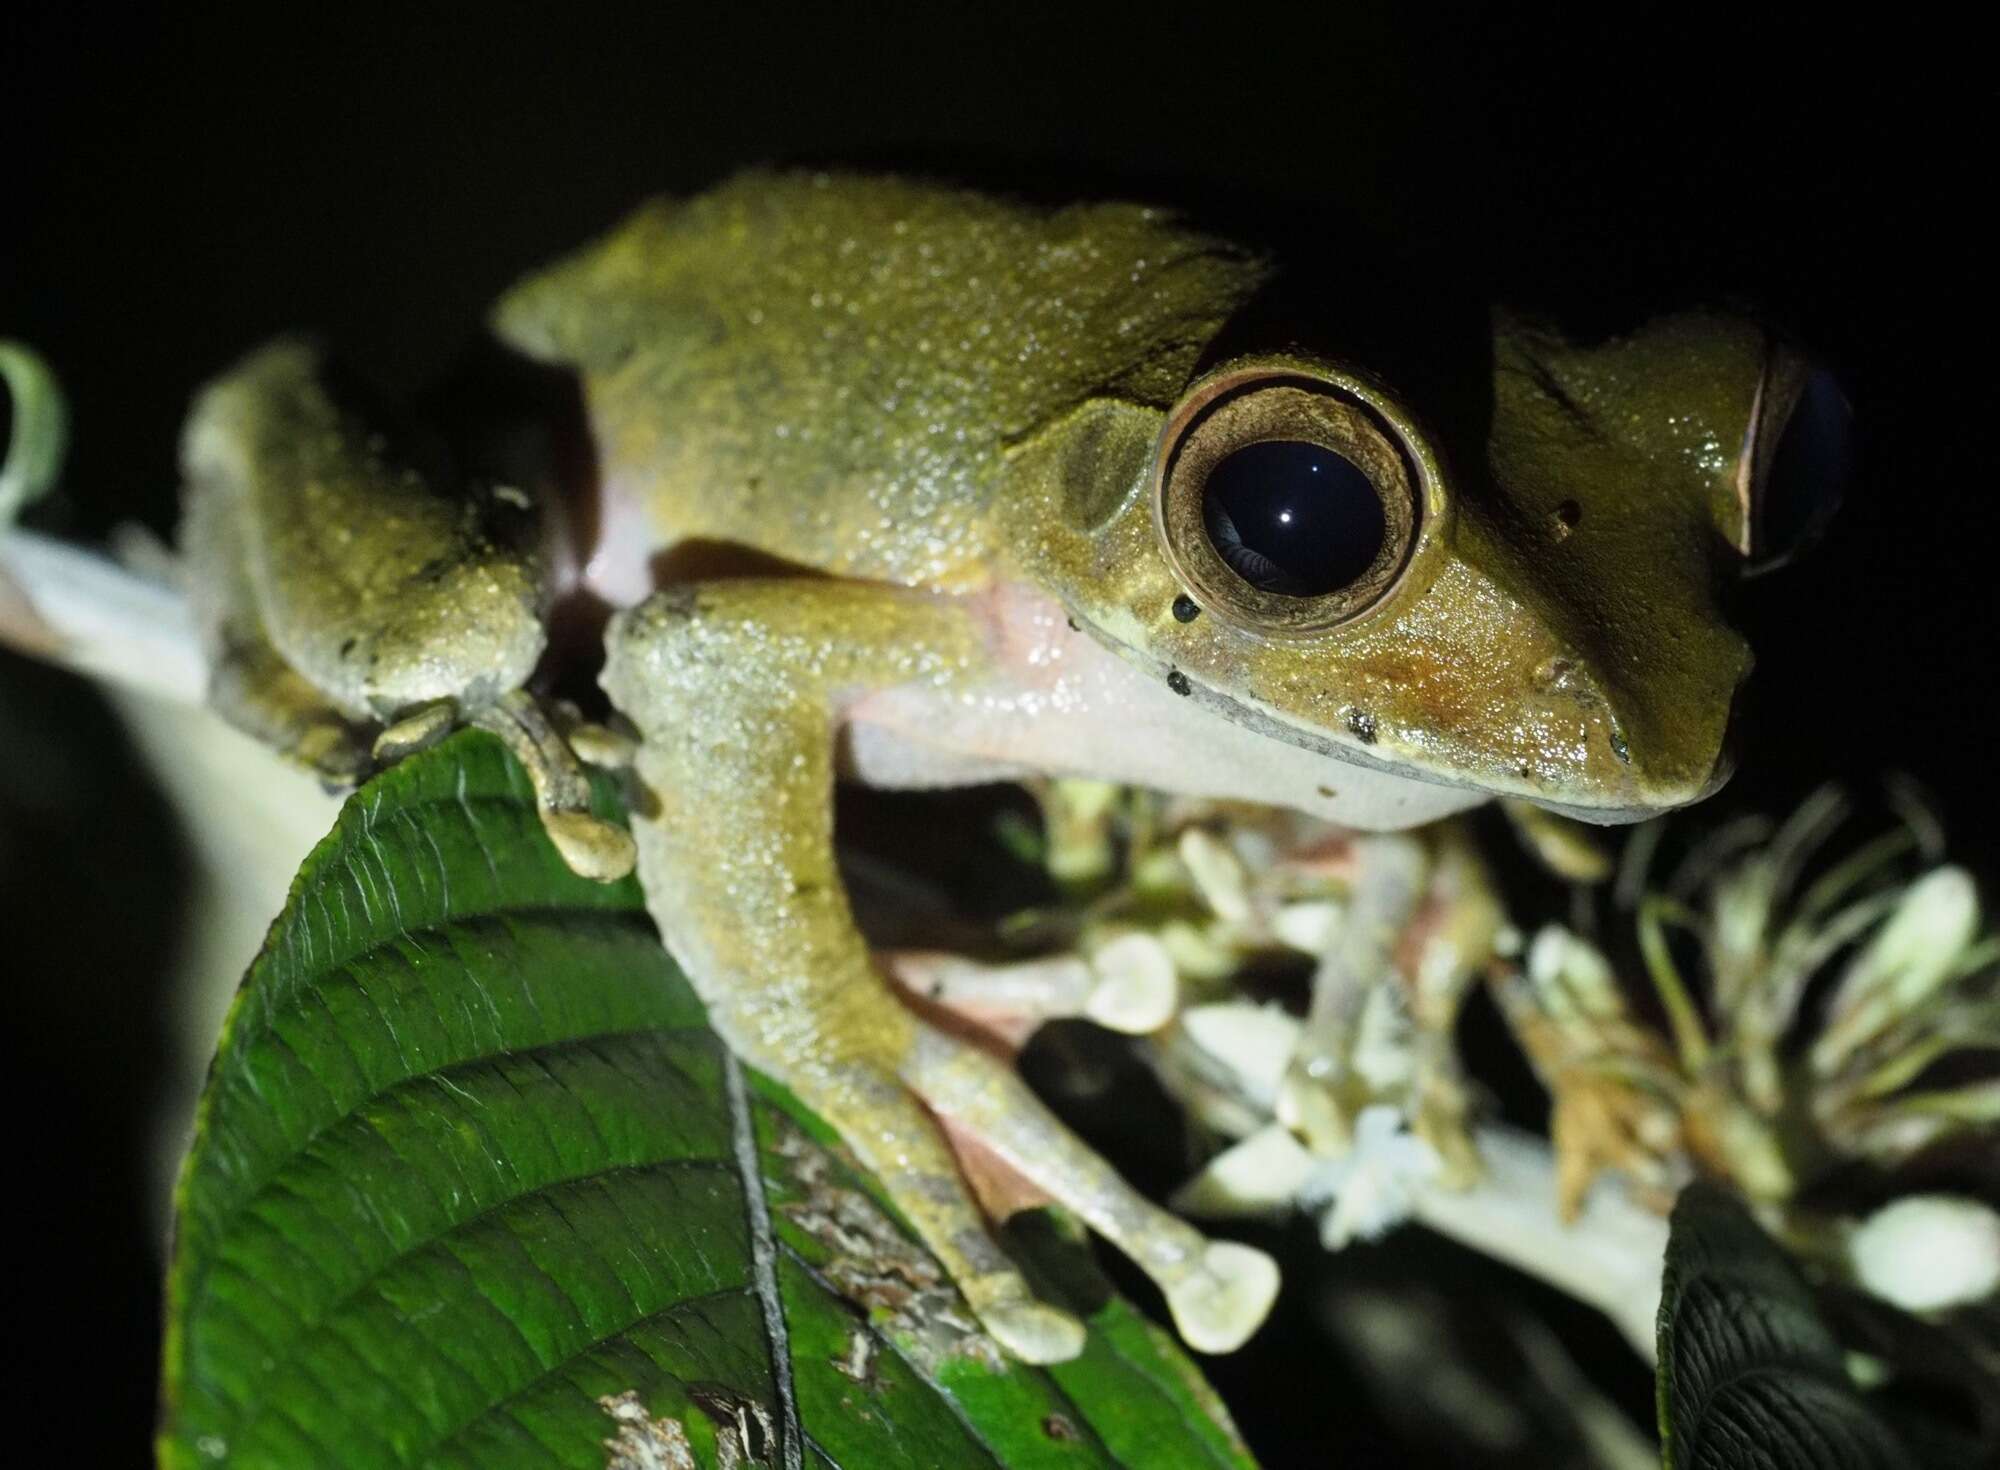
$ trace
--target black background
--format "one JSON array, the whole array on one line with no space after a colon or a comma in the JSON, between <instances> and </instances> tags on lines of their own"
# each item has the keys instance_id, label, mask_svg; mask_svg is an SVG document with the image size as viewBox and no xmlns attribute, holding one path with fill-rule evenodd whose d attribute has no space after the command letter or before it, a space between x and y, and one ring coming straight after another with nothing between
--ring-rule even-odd
<instances>
[{"instance_id":1,"label":"black background","mask_svg":"<svg viewBox=\"0 0 2000 1470\"><path fill-rule=\"evenodd\" d=\"M1781 804L1821 779L1910 770L1938 795L1964 857L1991 868L1995 376L1990 364L1992 84L1972 74L1973 38L1909 5L1863 17L1658 7L1433 10L1323 4L1280 16L1228 4L1185 26L1160 11L844 7L822 13L669 7L160 9L11 8L0 25L0 330L44 349L74 397L75 449L63 497L36 516L42 526L95 536L121 517L170 524L174 430L193 386L247 346L285 326L322 328L390 386L412 386L447 363L498 289L654 190L692 190L745 163L776 159L922 161L942 171L1090 180L1343 230L1341 210L1409 246L1416 266L1459 288L1625 316L1690 300L1754 301L1816 348L1843 377L1861 424L1861 478L1848 508L1814 559L1747 587L1742 615L1761 659L1733 801ZM173 830L99 704L81 685L6 657L0 668L0 919L16 1258L3 1278L17 1365L6 1372L9 1441L63 1447L86 1463L141 1463L152 1410L158 1245L141 1190L147 1110L164 1060L158 978L182 896ZM1216 1373L1268 1464L1431 1464L1396 1441L1296 1322Z\"/></svg>"}]
</instances>

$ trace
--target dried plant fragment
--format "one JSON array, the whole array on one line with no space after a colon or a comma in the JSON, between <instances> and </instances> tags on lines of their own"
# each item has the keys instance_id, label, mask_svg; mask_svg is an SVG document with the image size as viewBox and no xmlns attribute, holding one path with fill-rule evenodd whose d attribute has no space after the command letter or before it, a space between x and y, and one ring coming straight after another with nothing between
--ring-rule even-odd
<instances>
[{"instance_id":1,"label":"dried plant fragment","mask_svg":"<svg viewBox=\"0 0 2000 1470\"><path fill-rule=\"evenodd\" d=\"M601 1397L596 1401L617 1426L617 1433L602 1442L609 1454L605 1470L696 1470L697 1463L681 1421L668 1417L655 1418L650 1416L636 1391L628 1390L617 1395Z\"/></svg>"},{"instance_id":2,"label":"dried plant fragment","mask_svg":"<svg viewBox=\"0 0 2000 1470\"><path fill-rule=\"evenodd\" d=\"M867 1312L928 1375L950 1357L973 1358L998 1370L1004 1363L998 1347L983 1331L949 1279L932 1258L908 1238L868 1194L837 1184L832 1156L794 1127L782 1124L773 1145L805 1196L780 1205L781 1212L830 1254L820 1273L842 1297Z\"/></svg>"}]
</instances>

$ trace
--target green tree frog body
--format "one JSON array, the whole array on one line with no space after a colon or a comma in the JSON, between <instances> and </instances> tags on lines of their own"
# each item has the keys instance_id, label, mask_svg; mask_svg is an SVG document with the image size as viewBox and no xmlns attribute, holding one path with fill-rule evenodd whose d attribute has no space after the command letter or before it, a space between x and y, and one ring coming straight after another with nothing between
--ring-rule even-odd
<instances>
[{"instance_id":1,"label":"green tree frog body","mask_svg":"<svg viewBox=\"0 0 2000 1470\"><path fill-rule=\"evenodd\" d=\"M834 864L831 789L838 775L905 787L1054 772L1283 805L1366 830L1406 829L1500 795L1597 821L1629 820L1700 798L1723 779L1728 711L1749 661L1717 598L1751 544L1760 457L1785 414L1764 333L1731 317L1687 314L1593 345L1502 315L1483 326L1472 393L1436 399L1271 302L1367 292L1366 281L1301 283L1283 262L1134 204L1041 207L893 178L753 173L689 201L656 203L500 301L495 330L512 350L575 375L594 471L560 557L525 551L518 492L462 490L338 403L310 347L286 341L252 356L198 401L186 435L187 531L226 714L326 771L350 777L369 761L461 719L505 735L534 774L553 835L579 869L613 876L633 859L623 834L588 819L573 754L526 687L552 600L581 592L611 605L602 686L636 731L635 859L657 923L732 1047L816 1109L881 1180L996 1339L1024 1359L1056 1361L1080 1350L1081 1325L1028 1291L969 1195L936 1120L975 1135L1145 1268L1194 1347L1226 1351L1256 1328L1278 1284L1268 1257L1205 1237L1135 1193L1045 1111L1007 1067L903 1006L857 931Z\"/></svg>"}]
</instances>

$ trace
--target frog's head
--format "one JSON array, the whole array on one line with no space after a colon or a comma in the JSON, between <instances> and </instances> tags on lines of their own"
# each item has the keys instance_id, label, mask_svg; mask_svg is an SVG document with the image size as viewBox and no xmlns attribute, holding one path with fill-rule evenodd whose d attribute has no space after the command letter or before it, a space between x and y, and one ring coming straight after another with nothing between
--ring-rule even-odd
<instances>
[{"instance_id":1,"label":"frog's head","mask_svg":"<svg viewBox=\"0 0 2000 1470\"><path fill-rule=\"evenodd\" d=\"M1297 353L1228 357L1200 375L1166 412L1086 412L1073 423L1057 477L1071 531L1060 590L1092 630L1206 708L1276 739L1403 775L1524 798L1591 821L1627 821L1702 798L1727 779L1730 712L1752 658L1722 609L1729 584L1785 548L1801 475L1796 444L1832 391L1759 327L1727 316L1672 316L1618 339L1581 347L1536 324L1495 316L1481 422L1443 438L1390 386L1341 362Z\"/></svg>"}]
</instances>

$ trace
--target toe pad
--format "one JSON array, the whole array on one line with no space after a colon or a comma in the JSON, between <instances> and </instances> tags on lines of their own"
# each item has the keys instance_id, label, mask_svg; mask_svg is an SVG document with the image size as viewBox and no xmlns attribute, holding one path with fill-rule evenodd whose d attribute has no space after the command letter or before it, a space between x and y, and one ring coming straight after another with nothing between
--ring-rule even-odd
<instances>
[{"instance_id":1,"label":"toe pad","mask_svg":"<svg viewBox=\"0 0 2000 1470\"><path fill-rule=\"evenodd\" d=\"M1274 1261L1260 1250L1224 1240L1207 1245L1200 1268L1168 1292L1168 1304L1183 1339L1196 1350L1217 1354L1232 1351L1243 1344L1265 1319L1277 1294L1280 1273Z\"/></svg>"},{"instance_id":2,"label":"toe pad","mask_svg":"<svg viewBox=\"0 0 2000 1470\"><path fill-rule=\"evenodd\" d=\"M1044 1303L1029 1301L994 1307L979 1314L982 1324L1009 1354L1024 1362L1032 1364L1051 1364L1071 1360L1081 1353L1085 1339L1085 1327L1072 1313Z\"/></svg>"}]
</instances>

